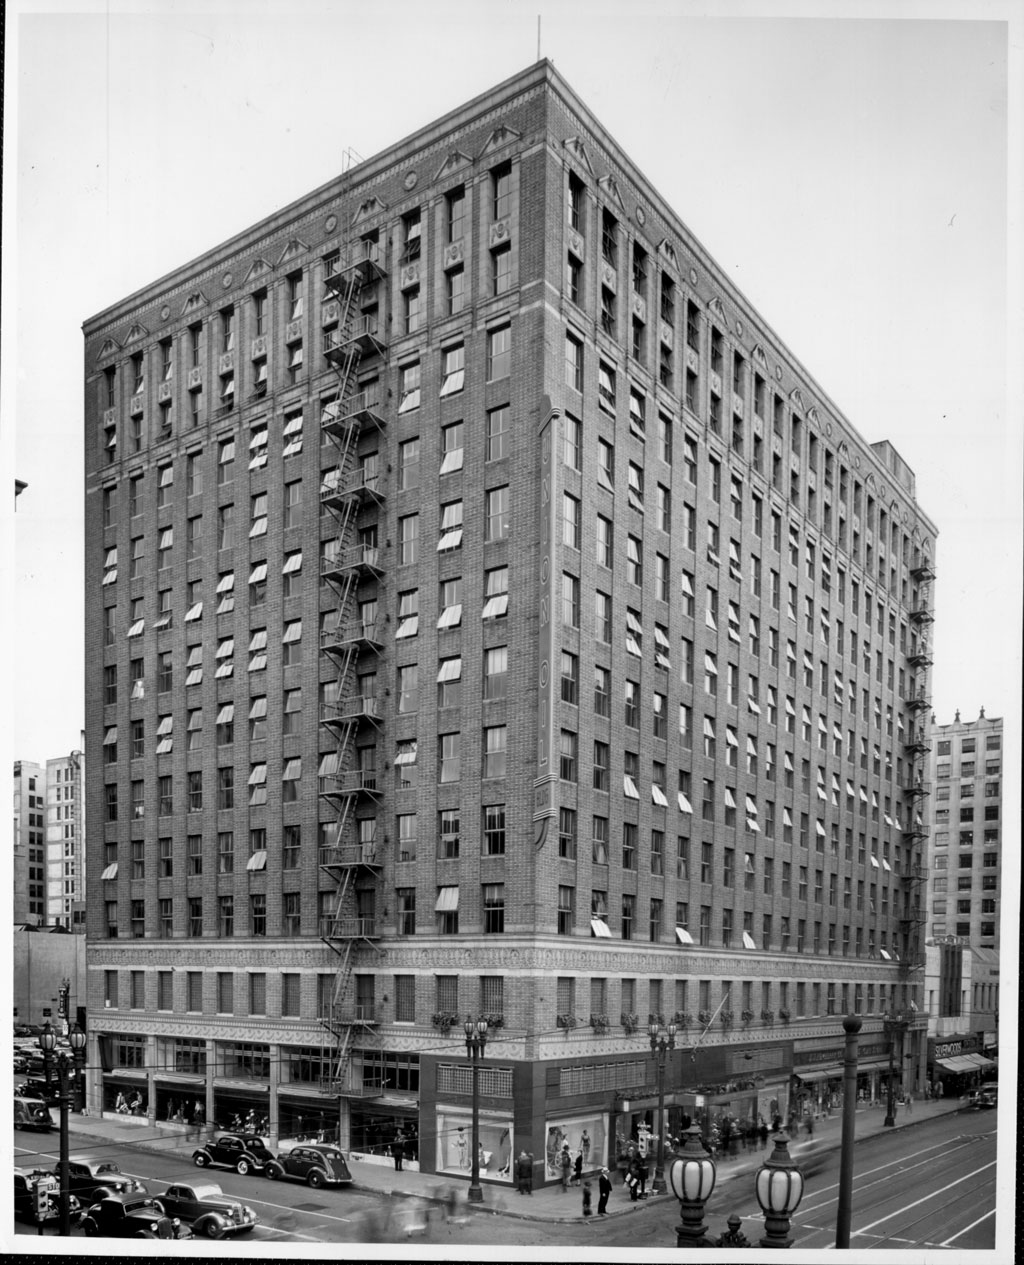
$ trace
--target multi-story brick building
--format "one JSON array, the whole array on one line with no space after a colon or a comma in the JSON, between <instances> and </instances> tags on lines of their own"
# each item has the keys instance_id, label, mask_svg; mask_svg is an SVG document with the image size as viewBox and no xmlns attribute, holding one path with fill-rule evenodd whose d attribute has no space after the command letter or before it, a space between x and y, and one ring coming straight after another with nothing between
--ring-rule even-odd
<instances>
[{"instance_id":1,"label":"multi-story brick building","mask_svg":"<svg viewBox=\"0 0 1024 1265\"><path fill-rule=\"evenodd\" d=\"M83 754L77 749L66 756L48 760L46 767L46 903L48 924L85 932L85 842Z\"/></svg>"},{"instance_id":2,"label":"multi-story brick building","mask_svg":"<svg viewBox=\"0 0 1024 1265\"><path fill-rule=\"evenodd\" d=\"M988 1058L997 1044L1002 843L1003 719L986 717L983 707L976 721L962 721L958 710L952 724L938 725L931 719L929 763L934 790L930 810L925 986L930 1036L938 1041L941 1056L933 1057L935 1041L929 1045L929 1071L934 1080L951 1079L954 1087L991 1066Z\"/></svg>"},{"instance_id":3,"label":"multi-story brick building","mask_svg":"<svg viewBox=\"0 0 1024 1265\"><path fill-rule=\"evenodd\" d=\"M45 884L45 769L38 764L27 761L14 761L13 837L13 862L14 924L43 925L46 920Z\"/></svg>"},{"instance_id":4,"label":"multi-story brick building","mask_svg":"<svg viewBox=\"0 0 1024 1265\"><path fill-rule=\"evenodd\" d=\"M257 1108L281 1137L339 1118L343 1139L365 1153L413 1130L425 1170L466 1168L471 1085L460 1028L468 1014L492 1022L480 1084L486 1180L507 1180L507 1155L524 1147L544 1165L557 1141L586 1139L590 1165L614 1158L616 1141L654 1123L655 1076L646 1033L649 1015L679 1027L666 1078L668 1109L761 1114L830 1092L842 1058L841 1014L859 1010L864 1092L875 1092L890 1049L882 1015L904 1013L911 1075L924 1073L923 1021L918 1025L924 777L934 527L916 503L914 475L889 444L864 441L547 61L543 61L85 323L88 639L87 752L97 775L89 787L90 1039L101 1043L103 1107L124 1084L144 1085L150 1115L163 1122L171 1099L202 1097L210 1121Z\"/></svg>"}]
</instances>

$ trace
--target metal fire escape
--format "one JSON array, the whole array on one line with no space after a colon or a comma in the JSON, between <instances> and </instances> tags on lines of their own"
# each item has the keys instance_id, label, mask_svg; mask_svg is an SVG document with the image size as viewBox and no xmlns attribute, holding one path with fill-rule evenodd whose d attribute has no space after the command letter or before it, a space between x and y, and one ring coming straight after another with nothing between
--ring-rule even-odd
<instances>
[{"instance_id":1,"label":"metal fire escape","mask_svg":"<svg viewBox=\"0 0 1024 1265\"><path fill-rule=\"evenodd\" d=\"M926 555L918 549L911 564L911 575L914 581L910 617L913 626L908 657L912 670L907 706L910 713L910 724L904 740L907 772L901 789L909 824L903 832L909 853L901 864L900 877L903 881L903 906L899 920L903 942L898 974L904 982L924 963L920 932L926 920L922 886L929 874L923 859L926 851L927 828L924 821L924 801L930 792L930 786L924 777L931 745L928 730L928 716L931 703L928 676L931 663L929 629L933 619L931 585L936 575Z\"/></svg>"},{"instance_id":2,"label":"metal fire escape","mask_svg":"<svg viewBox=\"0 0 1024 1265\"><path fill-rule=\"evenodd\" d=\"M318 795L337 814L320 849L319 866L334 888L321 913L319 935L339 959L331 997L321 999L322 1055L322 1089L334 1096L364 1095L364 1083L352 1084L350 1065L355 1041L373 1039L378 1021L373 1001L353 991L354 966L361 955L384 953L378 942L377 887L382 872L382 833L374 811L380 799L376 769L376 752L383 723L375 672L383 647L383 617L378 612L385 575L378 541L379 513L385 502L385 463L368 437L384 432L383 386L373 367L382 368L386 352L381 322L384 251L376 232L344 244L325 274L323 353L338 375L338 396L322 410L321 428L334 444L337 463L323 474L320 502L330 513L334 529L323 545L321 575L338 597L337 622L321 631L321 651L336 674L324 687L318 721L336 748L321 758ZM373 743L359 741L373 731Z\"/></svg>"}]
</instances>

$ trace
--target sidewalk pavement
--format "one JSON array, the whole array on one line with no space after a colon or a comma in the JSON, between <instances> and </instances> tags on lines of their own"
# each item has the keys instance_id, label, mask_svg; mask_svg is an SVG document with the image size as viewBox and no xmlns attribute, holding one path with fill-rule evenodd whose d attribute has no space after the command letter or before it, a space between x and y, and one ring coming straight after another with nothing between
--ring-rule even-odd
<instances>
[{"instance_id":1,"label":"sidewalk pavement","mask_svg":"<svg viewBox=\"0 0 1024 1265\"><path fill-rule=\"evenodd\" d=\"M443 1174L424 1174L408 1169L396 1171L391 1166L352 1158L350 1166L356 1186L389 1197L420 1199L433 1202L446 1201L454 1188L464 1209L476 1214L497 1214L522 1219L563 1223L582 1221L582 1191L576 1186L564 1192L559 1184L537 1188L530 1196L519 1194L514 1184L482 1182L483 1200L481 1204L463 1204L468 1182ZM71 1154L86 1153L98 1145L134 1147L180 1157L183 1169L191 1165L191 1155L197 1144L196 1137L162 1131L141 1121L131 1123L96 1117L71 1115ZM894 1128L901 1129L967 1108L967 1099L914 1100L912 1109L899 1105ZM717 1159L718 1188L742 1176L751 1177L766 1157L767 1151L740 1149L733 1156ZM620 1216L641 1211L653 1202L673 1198L670 1190L642 1201L632 1202L619 1174L612 1171L613 1190L609 1200L608 1215ZM885 1105L858 1107L855 1116L855 1140L860 1140L884 1132ZM823 1150L838 1150L841 1142L841 1110L815 1121L813 1139ZM794 1157L799 1161L801 1151L812 1138L803 1131L792 1144ZM593 1220L597 1220L598 1181L596 1172L591 1174Z\"/></svg>"}]
</instances>

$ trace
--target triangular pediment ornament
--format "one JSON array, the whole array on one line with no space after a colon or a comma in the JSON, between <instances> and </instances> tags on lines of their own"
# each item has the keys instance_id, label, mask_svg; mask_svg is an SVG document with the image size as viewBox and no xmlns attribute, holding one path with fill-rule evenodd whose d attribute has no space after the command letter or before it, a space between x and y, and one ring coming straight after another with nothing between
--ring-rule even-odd
<instances>
[{"instance_id":1,"label":"triangular pediment ornament","mask_svg":"<svg viewBox=\"0 0 1024 1265\"><path fill-rule=\"evenodd\" d=\"M848 445L846 440L840 440L837 448L837 452L840 460L850 463L850 454Z\"/></svg>"},{"instance_id":2,"label":"triangular pediment ornament","mask_svg":"<svg viewBox=\"0 0 1024 1265\"><path fill-rule=\"evenodd\" d=\"M361 203L353 216L352 225L355 226L387 210L386 204L376 195Z\"/></svg>"},{"instance_id":3,"label":"triangular pediment ornament","mask_svg":"<svg viewBox=\"0 0 1024 1265\"><path fill-rule=\"evenodd\" d=\"M767 371L769 366L766 354L762 345L759 343L754 346L752 353L752 358Z\"/></svg>"},{"instance_id":4,"label":"triangular pediment ornament","mask_svg":"<svg viewBox=\"0 0 1024 1265\"><path fill-rule=\"evenodd\" d=\"M671 241L666 238L659 244L658 249L659 254L674 268L678 271L679 265L675 249Z\"/></svg>"},{"instance_id":5,"label":"triangular pediment ornament","mask_svg":"<svg viewBox=\"0 0 1024 1265\"><path fill-rule=\"evenodd\" d=\"M793 404L802 411L804 407L804 403L801 391L798 387L794 387L790 394L790 399Z\"/></svg>"},{"instance_id":6,"label":"triangular pediment ornament","mask_svg":"<svg viewBox=\"0 0 1024 1265\"><path fill-rule=\"evenodd\" d=\"M865 485L870 488L874 488L877 481L873 471L868 471L868 472L865 478Z\"/></svg>"},{"instance_id":7,"label":"triangular pediment ornament","mask_svg":"<svg viewBox=\"0 0 1024 1265\"><path fill-rule=\"evenodd\" d=\"M183 316L189 313L206 306L208 302L205 296L201 290L197 290L190 295L183 306L181 314Z\"/></svg>"},{"instance_id":8,"label":"triangular pediment ornament","mask_svg":"<svg viewBox=\"0 0 1024 1265\"><path fill-rule=\"evenodd\" d=\"M264 258L260 257L255 260L251 266L245 278L245 284L268 273L273 271L273 266Z\"/></svg>"},{"instance_id":9,"label":"triangular pediment ornament","mask_svg":"<svg viewBox=\"0 0 1024 1265\"><path fill-rule=\"evenodd\" d=\"M108 337L104 342L98 354L97 359L102 360L115 354L120 350L121 346L114 338Z\"/></svg>"},{"instance_id":10,"label":"triangular pediment ornament","mask_svg":"<svg viewBox=\"0 0 1024 1265\"><path fill-rule=\"evenodd\" d=\"M708 303L708 309L722 321L726 323L727 317L722 302L718 296L713 296Z\"/></svg>"},{"instance_id":11,"label":"triangular pediment ornament","mask_svg":"<svg viewBox=\"0 0 1024 1265\"><path fill-rule=\"evenodd\" d=\"M140 323L136 323L131 326L125 339L125 346L134 342L142 340L148 336L148 332L144 326Z\"/></svg>"},{"instance_id":12,"label":"triangular pediment ornament","mask_svg":"<svg viewBox=\"0 0 1024 1265\"><path fill-rule=\"evenodd\" d=\"M436 175L434 180L439 180L453 175L464 168L472 164L472 159L462 151L457 149L450 152Z\"/></svg>"},{"instance_id":13,"label":"triangular pediment ornament","mask_svg":"<svg viewBox=\"0 0 1024 1265\"><path fill-rule=\"evenodd\" d=\"M565 147L569 152L581 165L587 172L593 175L593 168L586 149L582 141L579 137L571 137L566 139L564 143Z\"/></svg>"},{"instance_id":14,"label":"triangular pediment ornament","mask_svg":"<svg viewBox=\"0 0 1024 1265\"><path fill-rule=\"evenodd\" d=\"M894 520L898 521L901 511L901 507L898 501L894 497L890 505L890 512Z\"/></svg>"},{"instance_id":15,"label":"triangular pediment ornament","mask_svg":"<svg viewBox=\"0 0 1024 1265\"><path fill-rule=\"evenodd\" d=\"M277 262L279 266L307 252L310 248L300 240L296 238L288 242L281 254Z\"/></svg>"},{"instance_id":16,"label":"triangular pediment ornament","mask_svg":"<svg viewBox=\"0 0 1024 1265\"><path fill-rule=\"evenodd\" d=\"M478 156L483 157L521 138L521 133L504 123L492 133Z\"/></svg>"},{"instance_id":17,"label":"triangular pediment ornament","mask_svg":"<svg viewBox=\"0 0 1024 1265\"><path fill-rule=\"evenodd\" d=\"M812 404L807 411L807 417L816 427L820 427L820 417L816 406Z\"/></svg>"},{"instance_id":18,"label":"triangular pediment ornament","mask_svg":"<svg viewBox=\"0 0 1024 1265\"><path fill-rule=\"evenodd\" d=\"M625 207L620 194L617 183L612 176L608 175L599 179L599 187L603 190L610 201L614 203L625 213Z\"/></svg>"}]
</instances>

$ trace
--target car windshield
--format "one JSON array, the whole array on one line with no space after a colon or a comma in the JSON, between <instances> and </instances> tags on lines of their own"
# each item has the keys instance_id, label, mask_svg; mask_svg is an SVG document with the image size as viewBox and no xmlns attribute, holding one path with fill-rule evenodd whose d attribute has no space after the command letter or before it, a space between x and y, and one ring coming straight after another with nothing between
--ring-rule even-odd
<instances>
[{"instance_id":1,"label":"car windshield","mask_svg":"<svg viewBox=\"0 0 1024 1265\"><path fill-rule=\"evenodd\" d=\"M117 1164L109 1162L107 1163L99 1163L94 1166L94 1171L96 1174L109 1173L121 1173Z\"/></svg>"}]
</instances>

